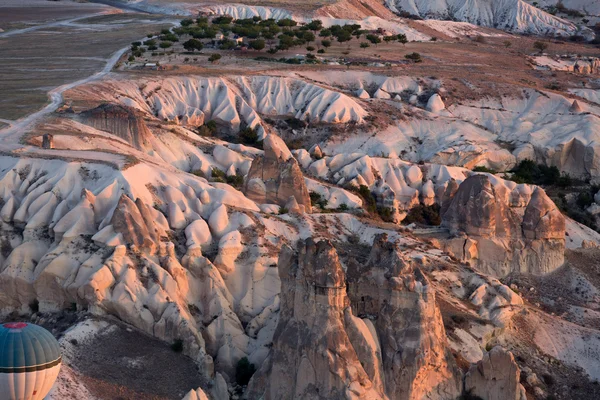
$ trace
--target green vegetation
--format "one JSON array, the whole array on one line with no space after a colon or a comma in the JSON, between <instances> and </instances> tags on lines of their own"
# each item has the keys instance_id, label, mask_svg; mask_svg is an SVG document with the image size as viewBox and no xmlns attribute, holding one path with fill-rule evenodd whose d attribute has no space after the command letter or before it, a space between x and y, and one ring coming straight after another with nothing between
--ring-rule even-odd
<instances>
[{"instance_id":1,"label":"green vegetation","mask_svg":"<svg viewBox=\"0 0 600 400\"><path fill-rule=\"evenodd\" d=\"M375 44L377 47L377 44L381 43L382 40L381 39L378 35L368 34L367 36L366 34L366 39L373 44Z\"/></svg>"},{"instance_id":2,"label":"green vegetation","mask_svg":"<svg viewBox=\"0 0 600 400\"><path fill-rule=\"evenodd\" d=\"M254 40L249 43L250 48L259 51L265 48L265 40L261 39L258 39Z\"/></svg>"},{"instance_id":3,"label":"green vegetation","mask_svg":"<svg viewBox=\"0 0 600 400\"><path fill-rule=\"evenodd\" d=\"M382 37L382 31L370 31L361 29L361 24L334 25L324 30L322 21L314 20L306 24L299 24L290 18L277 21L273 19L263 19L258 16L236 20L230 16L224 15L212 18L200 17L194 20L189 18L181 20L180 26L170 29L164 29L159 33L148 34L145 44L148 48L141 48L142 42L132 42L132 57L142 57L144 52L170 48L182 39L182 47L188 52L200 51L209 46L224 50L244 49L246 47L258 51L266 49L270 55L297 47L305 47L308 52L304 60L300 58L283 58L276 60L268 57L259 61L277 61L292 64L316 64L321 63L312 52L316 51L320 54L324 54L327 48L331 47L334 40L341 44L364 36L367 41L360 44L362 48L367 48L369 43L377 45L383 41L387 43L395 41L405 44L408 38L402 34ZM210 55L208 61L213 63L219 60L221 55ZM348 56L350 47L341 53ZM152 53L153 57L161 54ZM316 42L317 37L323 38ZM415 59L416 63L421 59Z\"/></svg>"},{"instance_id":4,"label":"green vegetation","mask_svg":"<svg viewBox=\"0 0 600 400\"><path fill-rule=\"evenodd\" d=\"M360 196L363 201L363 206L366 211L373 214L377 212L376 198L375 197L367 186L361 184L357 191L355 188L354 191Z\"/></svg>"},{"instance_id":5,"label":"green vegetation","mask_svg":"<svg viewBox=\"0 0 600 400\"><path fill-rule=\"evenodd\" d=\"M250 127L247 127L239 131L239 139L241 143L249 145L254 145L258 143L259 142L258 137L258 132L254 129Z\"/></svg>"},{"instance_id":6,"label":"green vegetation","mask_svg":"<svg viewBox=\"0 0 600 400\"><path fill-rule=\"evenodd\" d=\"M567 175L562 175L556 166L549 167L541 164L537 164L531 160L523 160L514 168L510 171L513 175L505 177L505 178L518 183L523 183L541 185L556 185L564 187L572 185L572 179Z\"/></svg>"},{"instance_id":7,"label":"green vegetation","mask_svg":"<svg viewBox=\"0 0 600 400\"><path fill-rule=\"evenodd\" d=\"M422 59L420 54L416 52L414 52L405 55L405 58L412 61L416 63L418 63L422 62Z\"/></svg>"},{"instance_id":8,"label":"green vegetation","mask_svg":"<svg viewBox=\"0 0 600 400\"><path fill-rule=\"evenodd\" d=\"M409 212L406 218L401 222L404 224L408 224L415 223L419 224L428 225L438 226L441 224L440 207L437 203L430 206L426 206L422 204L413 207Z\"/></svg>"},{"instance_id":9,"label":"green vegetation","mask_svg":"<svg viewBox=\"0 0 600 400\"><path fill-rule=\"evenodd\" d=\"M217 125L215 121L210 120L203 125L197 128L197 133L201 136L210 137L214 135L215 132L216 134L217 129Z\"/></svg>"},{"instance_id":10,"label":"green vegetation","mask_svg":"<svg viewBox=\"0 0 600 400\"><path fill-rule=\"evenodd\" d=\"M209 62L213 63L221 59L223 57L219 54L212 54L208 59Z\"/></svg>"},{"instance_id":11,"label":"green vegetation","mask_svg":"<svg viewBox=\"0 0 600 400\"><path fill-rule=\"evenodd\" d=\"M192 38L182 44L185 50L193 52L197 50L197 51L201 51L204 47L202 42L200 40Z\"/></svg>"},{"instance_id":12,"label":"green vegetation","mask_svg":"<svg viewBox=\"0 0 600 400\"><path fill-rule=\"evenodd\" d=\"M322 195L316 192L309 192L310 200L311 198L311 203L313 206L317 206L321 209L324 210L328 204L328 200L322 197Z\"/></svg>"},{"instance_id":13,"label":"green vegetation","mask_svg":"<svg viewBox=\"0 0 600 400\"><path fill-rule=\"evenodd\" d=\"M539 41L537 41L533 43L533 48L541 53L542 53L548 48L548 44L545 42Z\"/></svg>"},{"instance_id":14,"label":"green vegetation","mask_svg":"<svg viewBox=\"0 0 600 400\"><path fill-rule=\"evenodd\" d=\"M495 174L498 172L496 171L488 168L484 166L477 166L473 168L474 173L475 172L482 172L486 173Z\"/></svg>"}]
</instances>

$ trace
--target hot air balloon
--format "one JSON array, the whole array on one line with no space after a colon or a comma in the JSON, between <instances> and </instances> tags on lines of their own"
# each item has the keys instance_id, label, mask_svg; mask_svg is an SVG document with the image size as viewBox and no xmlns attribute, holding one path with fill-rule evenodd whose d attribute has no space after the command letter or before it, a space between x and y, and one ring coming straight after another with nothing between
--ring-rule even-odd
<instances>
[{"instance_id":1,"label":"hot air balloon","mask_svg":"<svg viewBox=\"0 0 600 400\"><path fill-rule=\"evenodd\" d=\"M60 347L53 335L42 327L32 324L21 322L0 324L0 400L42 400L50 391L59 373L61 362L61 356Z\"/></svg>"}]
</instances>

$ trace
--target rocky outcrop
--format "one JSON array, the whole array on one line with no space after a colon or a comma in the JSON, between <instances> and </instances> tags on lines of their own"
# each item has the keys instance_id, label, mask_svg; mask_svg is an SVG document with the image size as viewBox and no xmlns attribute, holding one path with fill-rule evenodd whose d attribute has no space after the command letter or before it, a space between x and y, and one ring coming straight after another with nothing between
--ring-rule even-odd
<instances>
[{"instance_id":1,"label":"rocky outcrop","mask_svg":"<svg viewBox=\"0 0 600 400\"><path fill-rule=\"evenodd\" d=\"M493 184L489 176L476 174L464 180L446 207L445 203L442 209L443 226L449 229L453 237L443 243L444 249L459 259L473 263L482 272L496 276L502 277L514 271L523 273L542 274L550 272L559 267L564 262L565 234L565 219L556 206L541 188L524 185L516 185L508 186L500 181Z\"/></svg>"},{"instance_id":2,"label":"rocky outcrop","mask_svg":"<svg viewBox=\"0 0 600 400\"><path fill-rule=\"evenodd\" d=\"M157 222L160 218L164 219L163 215L150 208L139 199L134 202L127 196L123 194L120 199L111 219L111 223L115 232L121 234L125 243L138 249L147 251L150 253L155 253L162 239L168 236L165 231Z\"/></svg>"},{"instance_id":3,"label":"rocky outcrop","mask_svg":"<svg viewBox=\"0 0 600 400\"><path fill-rule=\"evenodd\" d=\"M454 399L461 394L461 374L448 347L446 335L440 311L436 304L435 294L427 279L418 266L413 265L414 261L406 261L397 246L387 240L387 235L383 234L375 238L368 262L364 264L352 263L348 266L348 292L354 314L372 323L380 349L380 361L386 395L391 399Z\"/></svg>"},{"instance_id":4,"label":"rocky outcrop","mask_svg":"<svg viewBox=\"0 0 600 400\"><path fill-rule=\"evenodd\" d=\"M327 241L314 242L311 238L299 243L297 252L286 246L281 250L278 265L282 286L279 322L273 340L273 348L269 357L250 382L247 398L282 399L377 399L383 397L369 378L349 338L345 324L345 317L351 318L346 290L345 274L336 252L331 243Z\"/></svg>"},{"instance_id":5,"label":"rocky outcrop","mask_svg":"<svg viewBox=\"0 0 600 400\"><path fill-rule=\"evenodd\" d=\"M274 399L308 398L313 399L380 398L404 400L429 399L455 399L462 391L461 375L449 350L442 318L429 282L419 268L404 260L397 247L387 241L387 235L380 235L375 240L369 261L363 265L356 263L349 265L347 278L334 248L328 241L314 243L312 239L300 242L297 253L287 247L281 253L278 266L282 283L280 320L273 341L273 349L267 361L253 378L247 398Z\"/></svg>"},{"instance_id":6,"label":"rocky outcrop","mask_svg":"<svg viewBox=\"0 0 600 400\"><path fill-rule=\"evenodd\" d=\"M484 400L526 400L525 388L519 383L520 379L520 370L517 365L512 354L499 346L495 346L490 352L486 353L481 361L471 366L465 377L465 391L471 395L476 396Z\"/></svg>"},{"instance_id":7,"label":"rocky outcrop","mask_svg":"<svg viewBox=\"0 0 600 400\"><path fill-rule=\"evenodd\" d=\"M47 149L53 149L54 147L53 135L51 134L47 134L47 133L42 136L42 148Z\"/></svg>"},{"instance_id":8,"label":"rocky outcrop","mask_svg":"<svg viewBox=\"0 0 600 400\"><path fill-rule=\"evenodd\" d=\"M256 157L253 161L246 179L243 190L246 196L260 204L276 204L285 207L293 196L298 204L309 212L311 208L311 202L304 178L298 163L282 140L277 136L270 134L265 137L263 144L265 155Z\"/></svg>"},{"instance_id":9,"label":"rocky outcrop","mask_svg":"<svg viewBox=\"0 0 600 400\"><path fill-rule=\"evenodd\" d=\"M132 146L140 150L144 150L150 147L150 138L152 134L146 125L144 120L144 116L142 112L130 107L122 105L109 103L105 103L95 108L81 112L78 117L81 122L100 130L108 132L119 137L127 142Z\"/></svg>"}]
</instances>

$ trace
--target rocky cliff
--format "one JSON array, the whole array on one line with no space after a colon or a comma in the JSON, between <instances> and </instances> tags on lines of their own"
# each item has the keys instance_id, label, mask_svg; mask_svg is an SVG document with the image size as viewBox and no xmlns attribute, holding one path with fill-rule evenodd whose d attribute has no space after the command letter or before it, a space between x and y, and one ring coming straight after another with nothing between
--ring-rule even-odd
<instances>
[{"instance_id":1,"label":"rocky cliff","mask_svg":"<svg viewBox=\"0 0 600 400\"><path fill-rule=\"evenodd\" d=\"M124 105L109 103L104 103L95 108L81 112L78 116L78 119L85 124L100 130L108 132L121 138L137 149L142 150L149 148L149 139L152 134L146 125L144 119L144 114L140 111Z\"/></svg>"},{"instance_id":2,"label":"rocky cliff","mask_svg":"<svg viewBox=\"0 0 600 400\"><path fill-rule=\"evenodd\" d=\"M424 274L401 256L397 247L387 241L387 235L380 235L376 239L368 264L348 266L348 278L332 244L327 241L314 242L311 238L299 243L297 252L288 247L281 253L278 266L282 283L280 320L273 341L273 349L268 359L251 382L248 399L262 396L266 399L319 398L454 399L462 392L461 375L449 350L440 312L436 305L435 296Z\"/></svg>"},{"instance_id":3,"label":"rocky cliff","mask_svg":"<svg viewBox=\"0 0 600 400\"><path fill-rule=\"evenodd\" d=\"M280 254L278 265L282 286L279 322L274 336L272 353L251 381L247 398L282 399L340 399L383 398L380 387L375 386L362 365L358 355L353 346L346 327L346 318L352 318L346 290L345 273L331 242L323 241L315 243L311 238L299 243L297 252L286 246Z\"/></svg>"},{"instance_id":4,"label":"rocky cliff","mask_svg":"<svg viewBox=\"0 0 600 400\"><path fill-rule=\"evenodd\" d=\"M311 208L311 202L302 172L297 162L283 141L277 136L270 134L265 137L263 144L265 155L256 157L253 161L245 181L243 191L246 196L260 204L276 204L282 207L287 207L292 196L298 204L308 212Z\"/></svg>"},{"instance_id":5,"label":"rocky cliff","mask_svg":"<svg viewBox=\"0 0 600 400\"><path fill-rule=\"evenodd\" d=\"M489 175L473 175L461 183L457 191L443 207L443 225L449 229L453 237L443 243L443 248L459 259L473 263L482 272L501 277L514 271L537 274L544 274L552 271L563 264L565 244L565 218L541 188L524 185L519 185L513 188L499 184L494 185Z\"/></svg>"},{"instance_id":6,"label":"rocky cliff","mask_svg":"<svg viewBox=\"0 0 600 400\"><path fill-rule=\"evenodd\" d=\"M389 242L386 234L376 236L367 264L351 263L348 267L348 292L353 312L367 324L371 324L380 349L381 372L386 394L389 399L455 399L462 391L461 375L447 345L447 339L440 311L436 303L436 295L427 278L413 260L404 257L401 250L393 243Z\"/></svg>"}]
</instances>

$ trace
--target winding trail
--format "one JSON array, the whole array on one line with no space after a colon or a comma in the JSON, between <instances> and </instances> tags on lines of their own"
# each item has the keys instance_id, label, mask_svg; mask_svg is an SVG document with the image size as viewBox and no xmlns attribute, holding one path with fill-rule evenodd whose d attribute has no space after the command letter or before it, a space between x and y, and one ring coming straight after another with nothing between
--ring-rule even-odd
<instances>
[{"instance_id":1,"label":"winding trail","mask_svg":"<svg viewBox=\"0 0 600 400\"><path fill-rule=\"evenodd\" d=\"M21 135L40 118L43 116L53 112L62 104L63 98L62 94L66 91L74 87L100 79L109 73L122 56L129 48L129 45L113 53L106 63L103 69L95 74L83 79L60 86L48 92L51 102L40 110L21 119L15 121L5 122L12 124L7 128L0 130L0 139L3 141L1 146L3 150L14 150L21 147L20 141Z\"/></svg>"},{"instance_id":2,"label":"winding trail","mask_svg":"<svg viewBox=\"0 0 600 400\"><path fill-rule=\"evenodd\" d=\"M32 26L27 28L12 30L6 32L0 33L0 38L5 38L17 35L35 31L48 28L57 27L70 24L77 21L82 20L89 18L106 14L106 12L100 12L98 13L88 14L81 16L69 19L61 20L43 24Z\"/></svg>"},{"instance_id":3,"label":"winding trail","mask_svg":"<svg viewBox=\"0 0 600 400\"><path fill-rule=\"evenodd\" d=\"M77 86L98 80L110 73L113 68L122 56L129 49L129 45L116 51L107 59L101 59L107 62L102 70L88 77L56 87L48 92L50 103L41 109L23 118L16 120L0 120L8 126L0 130L0 150L9 152L14 151L21 152L27 149L32 150L31 146L28 146L21 143L21 137L29 129L40 119L44 116L56 111L63 101L63 93ZM76 21L107 14L106 10L105 12L95 13L64 20L57 21L50 23L12 31L0 33L0 38L2 38L34 31L50 27L63 26L67 26ZM110 5L123 11L128 12L132 11L132 7L118 6L113 2L105 5ZM165 22L169 22L176 26L177 22L171 18L165 18Z\"/></svg>"}]
</instances>

